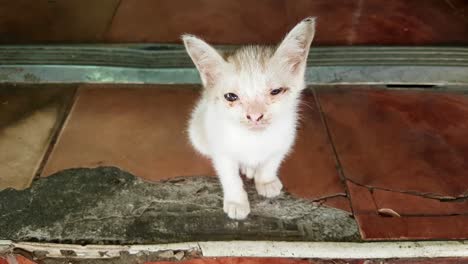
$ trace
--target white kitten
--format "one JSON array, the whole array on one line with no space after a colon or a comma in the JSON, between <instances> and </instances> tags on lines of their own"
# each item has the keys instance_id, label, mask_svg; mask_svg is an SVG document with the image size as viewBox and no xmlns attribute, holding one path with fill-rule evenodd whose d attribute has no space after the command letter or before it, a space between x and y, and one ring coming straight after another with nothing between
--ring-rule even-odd
<instances>
[{"instance_id":1,"label":"white kitten","mask_svg":"<svg viewBox=\"0 0 468 264\"><path fill-rule=\"evenodd\" d=\"M189 126L189 137L195 149L211 159L221 182L224 194L224 210L232 219L245 219L250 211L249 201L238 171L255 180L255 185L259 194L268 197L274 197L280 194L283 185L278 177L278 170L282 161L291 148L295 139L297 119L297 110L301 92L305 87L304 75L309 48L315 33L315 18L307 18L295 26L276 49L267 47L253 46L244 47L223 57L214 49L204 41L192 35L184 35L183 40L188 53L199 71L204 88L202 96L192 114Z\"/></svg>"}]
</instances>

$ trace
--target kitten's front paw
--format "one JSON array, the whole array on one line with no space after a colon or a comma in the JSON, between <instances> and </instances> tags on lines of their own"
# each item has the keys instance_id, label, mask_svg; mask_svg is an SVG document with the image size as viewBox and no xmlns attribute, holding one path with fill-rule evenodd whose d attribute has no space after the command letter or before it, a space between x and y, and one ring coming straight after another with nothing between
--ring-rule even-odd
<instances>
[{"instance_id":1,"label":"kitten's front paw","mask_svg":"<svg viewBox=\"0 0 468 264\"><path fill-rule=\"evenodd\" d=\"M259 194L268 198L270 198L278 196L281 192L281 190L283 186L281 182L278 178L276 178L272 181L268 182L260 182L256 181L255 184L258 194Z\"/></svg>"},{"instance_id":2,"label":"kitten's front paw","mask_svg":"<svg viewBox=\"0 0 468 264\"><path fill-rule=\"evenodd\" d=\"M242 165L240 167L241 174L245 176L249 179L253 179L254 177L255 170L249 167Z\"/></svg>"},{"instance_id":3,"label":"kitten's front paw","mask_svg":"<svg viewBox=\"0 0 468 264\"><path fill-rule=\"evenodd\" d=\"M237 220L242 220L246 218L250 212L250 205L248 201L239 203L238 202L228 201L224 200L224 211L229 217L229 218Z\"/></svg>"}]
</instances>

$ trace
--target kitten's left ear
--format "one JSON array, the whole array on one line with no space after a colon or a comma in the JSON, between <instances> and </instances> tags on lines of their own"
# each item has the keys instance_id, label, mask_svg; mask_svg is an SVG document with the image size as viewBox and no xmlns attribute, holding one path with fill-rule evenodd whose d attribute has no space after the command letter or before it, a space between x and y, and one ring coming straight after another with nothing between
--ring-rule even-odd
<instances>
[{"instance_id":1,"label":"kitten's left ear","mask_svg":"<svg viewBox=\"0 0 468 264\"><path fill-rule=\"evenodd\" d=\"M182 39L186 48L187 52L191 58L198 70L200 74L203 83L205 87L213 85L220 78L225 62L224 60L218 52L206 42L192 35L183 35Z\"/></svg>"},{"instance_id":2,"label":"kitten's left ear","mask_svg":"<svg viewBox=\"0 0 468 264\"><path fill-rule=\"evenodd\" d=\"M277 49L273 57L274 61L285 70L292 74L304 74L305 69L310 46L315 34L315 17L308 17L295 26L286 36Z\"/></svg>"}]
</instances>

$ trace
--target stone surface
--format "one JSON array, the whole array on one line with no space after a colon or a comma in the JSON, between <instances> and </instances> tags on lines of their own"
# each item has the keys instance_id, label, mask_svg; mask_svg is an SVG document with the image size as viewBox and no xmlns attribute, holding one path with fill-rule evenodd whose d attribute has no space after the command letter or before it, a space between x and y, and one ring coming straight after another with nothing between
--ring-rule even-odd
<instances>
[{"instance_id":1,"label":"stone surface","mask_svg":"<svg viewBox=\"0 0 468 264\"><path fill-rule=\"evenodd\" d=\"M361 88L323 89L318 91L319 99L345 176L354 213L359 223L362 236L366 239L377 240L388 239L468 239L467 213L468 207L467 187L468 177L465 173L468 167L468 142L464 132L468 126L468 97L462 93L418 92L410 91L391 91L359 87ZM379 210L392 210L403 217L391 217L379 214Z\"/></svg>"},{"instance_id":2,"label":"stone surface","mask_svg":"<svg viewBox=\"0 0 468 264\"><path fill-rule=\"evenodd\" d=\"M54 86L30 86L2 85L0 88L0 189L11 188L22 189L28 187L40 166L54 134L59 127L64 116L66 109L71 102L74 92L74 87Z\"/></svg>"},{"instance_id":3,"label":"stone surface","mask_svg":"<svg viewBox=\"0 0 468 264\"><path fill-rule=\"evenodd\" d=\"M251 214L247 220L238 222L228 219L222 209L222 195L218 181L213 177L198 177L178 178L156 183L148 183L116 168L101 167L94 169L76 169L66 170L34 182L31 188L21 191L9 189L0 192L0 239L8 239L24 241L43 241L67 243L121 243L125 244L146 243L159 243L212 240L249 240L334 241L360 241L356 224L347 213L341 210L322 206L284 194L275 199L263 199L257 195L252 185L247 185L252 208Z\"/></svg>"}]
</instances>

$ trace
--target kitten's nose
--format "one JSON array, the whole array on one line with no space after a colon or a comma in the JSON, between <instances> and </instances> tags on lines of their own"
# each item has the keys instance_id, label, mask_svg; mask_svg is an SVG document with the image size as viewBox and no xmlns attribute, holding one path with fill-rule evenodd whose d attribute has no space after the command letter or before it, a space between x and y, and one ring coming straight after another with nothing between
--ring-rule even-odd
<instances>
[{"instance_id":1,"label":"kitten's nose","mask_svg":"<svg viewBox=\"0 0 468 264\"><path fill-rule=\"evenodd\" d=\"M261 113L252 113L254 114L249 114L247 115L247 119L253 121L257 121L257 122L261 120L263 118L263 114Z\"/></svg>"}]
</instances>

